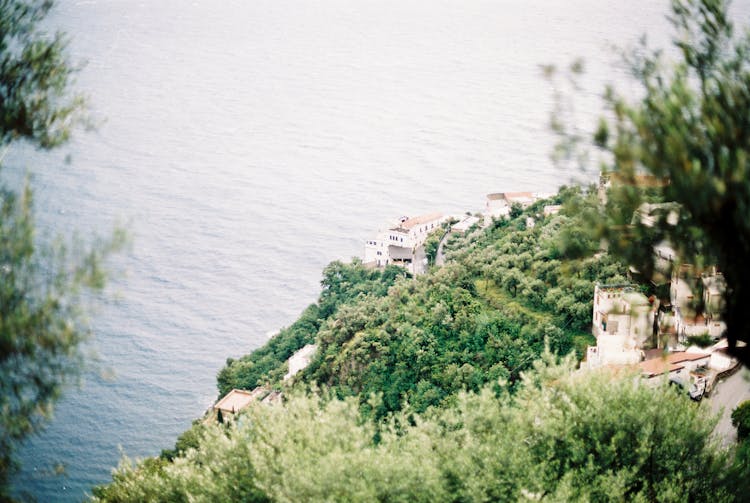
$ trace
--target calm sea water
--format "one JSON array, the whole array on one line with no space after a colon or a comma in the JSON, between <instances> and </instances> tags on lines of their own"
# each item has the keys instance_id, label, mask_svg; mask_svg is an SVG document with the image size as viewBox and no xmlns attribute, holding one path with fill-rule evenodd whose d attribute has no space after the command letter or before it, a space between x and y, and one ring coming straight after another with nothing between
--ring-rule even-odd
<instances>
[{"instance_id":1,"label":"calm sea water","mask_svg":"<svg viewBox=\"0 0 750 503\"><path fill-rule=\"evenodd\" d=\"M73 143L53 154L37 154L16 147L6 159L5 177L18 180L26 168L33 171L39 221L46 232L107 232L116 221L129 221L135 244L115 265L125 273L112 284L112 294L92 316L99 364L86 373L82 388L69 390L46 431L23 446L16 488L43 501L81 500L92 485L107 481L122 452L132 457L156 455L210 405L216 396L215 375L227 357L238 357L261 345L272 331L290 323L318 294L321 269L330 261L362 254L364 240L391 217L430 211L461 212L479 208L487 191L553 190L575 174L555 169L548 158L554 140L546 130L554 89L540 75L539 65L585 56L590 75L577 109L584 125L600 107L598 95L604 83L626 81L607 45L633 43L644 30L657 40L665 40L664 1L546 0L274 0L180 1L94 0L60 2L49 23L69 33L75 60L88 60L76 84L86 93L101 124L95 133L79 134ZM747 0L736 5L737 17L747 20ZM56 465L66 469L60 477L51 474Z\"/></svg>"}]
</instances>

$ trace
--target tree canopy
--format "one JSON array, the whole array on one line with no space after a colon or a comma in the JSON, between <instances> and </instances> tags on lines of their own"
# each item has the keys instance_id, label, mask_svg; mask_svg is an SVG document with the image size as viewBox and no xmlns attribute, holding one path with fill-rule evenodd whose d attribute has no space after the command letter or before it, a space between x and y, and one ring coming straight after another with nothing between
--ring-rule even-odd
<instances>
[{"instance_id":1,"label":"tree canopy","mask_svg":"<svg viewBox=\"0 0 750 503\"><path fill-rule=\"evenodd\" d=\"M678 252L683 263L701 266L714 265L723 272L727 287L723 316L727 324L730 347L735 348L737 341L750 341L750 320L743 311L750 302L750 269L745 265L750 253L750 83L750 35L745 26L737 35L728 14L728 2L721 0L673 0L670 20L675 30L673 41L680 59L671 62L662 52L649 49L646 44L630 54L628 62L641 89L639 99L629 99L610 87L605 94L607 113L593 139L606 155L603 170L614 180L605 212L598 224L600 234L608 239L610 249L649 272L653 267L652 245L667 240ZM656 224L632 218L634 213L645 202L678 203L677 218L670 218L671 211L656 212ZM740 355L748 362L747 353Z\"/></svg>"},{"instance_id":2,"label":"tree canopy","mask_svg":"<svg viewBox=\"0 0 750 503\"><path fill-rule=\"evenodd\" d=\"M94 489L94 501L432 501L514 501L537 500L562 501L739 501L731 482L741 468L733 464L729 449L717 445L710 435L715 422L685 397L677 394L665 384L653 389L628 374L598 373L574 374L571 359L559 366L548 352L524 375L516 394L484 387L477 393L462 393L452 405L419 415L410 410L400 411L381 424L361 420L357 399L337 400L326 394L296 394L283 405L250 407L233 425L205 424L199 441L172 462L155 458L136 465L125 458L110 485Z\"/></svg>"},{"instance_id":3,"label":"tree canopy","mask_svg":"<svg viewBox=\"0 0 750 503\"><path fill-rule=\"evenodd\" d=\"M102 289L107 275L102 265L108 254L122 245L126 235L119 231L107 239L96 239L88 245L75 238L68 244L62 238L53 243L44 243L35 234L32 191L28 180L23 187L10 187L0 181L0 498L7 498L8 478L14 467L13 451L19 442L42 426L64 386L76 378L83 362L81 344L89 332L84 313L82 295L84 291ZM0 4L0 151L19 141L26 141L38 148L47 149L59 145L68 139L74 125L84 119L83 98L70 92L70 81L75 69L67 60L65 39L61 34L49 35L39 30L39 25L52 6L52 1L2 0Z\"/></svg>"},{"instance_id":4,"label":"tree canopy","mask_svg":"<svg viewBox=\"0 0 750 503\"><path fill-rule=\"evenodd\" d=\"M320 300L304 311L298 320L251 354L229 362L217 377L221 396L233 388L251 389L262 384L284 389L281 379L286 371L285 360L304 345L315 342L319 345L310 366L296 377L296 381L332 389L339 396L359 396L364 409L368 409L367 400L371 393L383 393L374 417L401 409L406 403L417 412L452 401L461 390L476 390L501 378L514 386L543 350L546 339L553 350L563 355L573 350L581 358L587 345L593 342L590 331L594 282L624 282L625 267L605 255L594 256L595 247L589 240L577 243L575 252L570 240L578 240L573 230L586 224L582 215L596 208L596 192L566 187L553 200L542 201L489 229L475 229L464 237L450 237L447 242L448 264L417 278L401 279L403 269L393 266L382 271L366 269L357 259L350 264L332 263L324 271ZM560 214L545 217L541 208L548 203L563 203ZM535 226L525 226L527 217L536 220Z\"/></svg>"},{"instance_id":5,"label":"tree canopy","mask_svg":"<svg viewBox=\"0 0 750 503\"><path fill-rule=\"evenodd\" d=\"M25 139L43 148L51 148L68 140L74 125L86 120L83 96L71 92L71 80L76 69L68 60L66 38L61 32L51 35L40 30L39 26L54 4L51 0L3 0L0 4L0 146L5 146L11 141Z\"/></svg>"}]
</instances>

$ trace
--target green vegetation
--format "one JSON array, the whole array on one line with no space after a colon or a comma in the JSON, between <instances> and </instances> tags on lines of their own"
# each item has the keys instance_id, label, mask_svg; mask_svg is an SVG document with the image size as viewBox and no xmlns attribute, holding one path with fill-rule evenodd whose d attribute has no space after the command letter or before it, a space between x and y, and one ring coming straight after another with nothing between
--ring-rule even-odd
<instances>
[{"instance_id":1,"label":"green vegetation","mask_svg":"<svg viewBox=\"0 0 750 503\"><path fill-rule=\"evenodd\" d=\"M445 225L437 229L430 234L425 241L424 246L425 255L429 265L434 265L436 259L439 246L441 240L448 231L445 227L449 227L449 225Z\"/></svg>"},{"instance_id":2,"label":"green vegetation","mask_svg":"<svg viewBox=\"0 0 750 503\"><path fill-rule=\"evenodd\" d=\"M96 490L102 500L201 498L213 493L236 499L238 486L249 499L320 499L327 490L333 499L446 499L453 492L469 500L539 491L539 484L526 477L512 484L509 479L527 468L513 465L502 452L518 452L516 431L506 425L497 432L479 431L473 443L496 441L508 449L480 450L497 464L478 475L470 475L482 459L457 459L449 452L473 432L463 431L458 417L495 407L486 424L503 423L516 416L521 429L521 412L506 408L524 395L524 375L544 353L546 344L554 353L581 356L592 339L589 329L594 281L623 282L624 267L607 257L570 253L565 231L581 223L581 213L597 202L592 194L575 188L563 189L553 201L541 201L511 220L500 220L490 228L449 240L449 264L414 279L404 277L402 269L368 270L357 260L348 265L336 262L325 269L320 301L304 311L300 319L250 356L231 361L219 374L220 392L266 384L279 386L287 357L304 345L315 341L319 348L310 366L298 375L284 414L265 417L255 409L232 426L198 422L179 439L174 449L135 465L125 460L111 485ZM539 213L545 202L563 203L561 214L544 219ZM320 431L308 423L319 408L326 426ZM433 485L420 495L421 474L428 474ZM249 439L269 439L284 438L284 445L265 445ZM501 476L495 469L506 462L511 470ZM336 465L344 463L352 471L342 474ZM428 454L427 448L440 451L433 461ZM352 473L368 474L354 483ZM525 226L528 217L536 219L536 226ZM338 452L340 457L326 458L328 452ZM594 250L589 242L579 249ZM265 430L271 423L281 430ZM397 468L406 475L396 479Z\"/></svg>"},{"instance_id":3,"label":"green vegetation","mask_svg":"<svg viewBox=\"0 0 750 503\"><path fill-rule=\"evenodd\" d=\"M65 384L76 381L84 358L80 345L89 333L83 309L82 296L103 287L106 275L102 266L107 255L122 246L125 236L119 231L109 240L98 240L88 247L75 238L69 246L60 238L53 244L42 243L35 234L32 191L28 182L22 187L9 187L0 180L0 500L8 499L8 478L16 467L13 453L18 444L42 427ZM68 140L72 126L84 120L83 99L69 93L69 82L74 69L67 61L64 38L59 34L52 36L43 33L36 27L52 6L51 1L9 0L0 2L0 161L15 141L24 141L38 148L51 148Z\"/></svg>"},{"instance_id":4,"label":"green vegetation","mask_svg":"<svg viewBox=\"0 0 750 503\"><path fill-rule=\"evenodd\" d=\"M283 405L250 407L229 424L198 423L160 458L133 463L124 459L111 484L94 489L96 501L176 500L319 501L746 501L749 487L750 445L747 441L747 403L735 410L732 421L741 429L739 446L722 447L712 435L717 420L704 407L669 389L666 379L654 388L627 371L572 372L590 338L593 283L624 283L625 266L613 256L638 264L645 278L651 277L652 245L668 238L687 260L716 262L725 271L729 287L726 317L734 341L750 333L738 315L748 295L748 272L741 267L750 250L747 215L750 204L747 175L750 35L734 42L722 0L677 0L671 3L683 61L674 68L661 63L659 54L644 50L632 62L645 92L634 106L611 91L606 95L611 115L601 121L594 143L609 153L608 166L616 179L604 209L593 189L563 188L553 200L539 201L526 210L515 204L508 218L448 241L447 265L414 279L398 278L396 270L368 271L359 264L332 264L325 272L321 297L295 324L252 355L228 363L219 376L219 392L266 383L278 385L286 358L306 343L317 342L317 356L287 389ZM632 216L642 202L680 202L679 221L674 225L665 209L651 228ZM540 213L544 204L563 204L560 213L546 218ZM562 153L573 154L580 139L570 135ZM612 254L598 251L603 236ZM644 185L639 168L653 175Z\"/></svg>"},{"instance_id":5,"label":"green vegetation","mask_svg":"<svg viewBox=\"0 0 750 503\"><path fill-rule=\"evenodd\" d=\"M582 256L581 249L590 253L595 247L590 243L579 243L575 252L570 252L571 229L583 224L580 215L597 202L595 197L576 188L562 190L554 202L564 204L562 213L544 220L538 213L545 202L540 202L503 225L449 241L451 264L414 279L396 281L402 269L368 270L355 260L350 266L335 262L325 269L320 301L306 310L300 319L251 355L232 361L217 376L221 395L236 387L249 389L262 384L277 385L286 371L285 360L305 344L317 342L318 350L311 364L297 380L329 388L339 397L360 396L365 411L367 398L375 392L383 395L375 414L379 418L408 404L418 413L453 400L459 391L477 391L487 384L503 379L513 385L541 354L546 340L554 352L562 355L574 350L580 359L591 340L590 330L594 282L623 282L624 267L605 256ZM525 227L526 217L534 217L538 223L533 227Z\"/></svg>"},{"instance_id":6,"label":"green vegetation","mask_svg":"<svg viewBox=\"0 0 750 503\"><path fill-rule=\"evenodd\" d=\"M315 342L316 335L324 321L331 319L337 312L340 305L364 298L375 298L384 296L397 279L406 275L404 269L394 266L387 267L383 270L367 269L358 259L354 259L351 264L344 264L338 261L330 264L323 270L322 291L318 303L310 305L295 323L281 331L262 347L252 353L237 360L228 359L227 364L219 373L217 380L220 396L224 395L234 388L249 389L268 383L277 383L286 372L285 361L297 350L307 344Z\"/></svg>"},{"instance_id":7,"label":"green vegetation","mask_svg":"<svg viewBox=\"0 0 750 503\"><path fill-rule=\"evenodd\" d=\"M715 343L714 339L708 334L702 334L704 335L691 336L687 337L688 345L695 345L704 348L711 346Z\"/></svg>"},{"instance_id":8,"label":"green vegetation","mask_svg":"<svg viewBox=\"0 0 750 503\"><path fill-rule=\"evenodd\" d=\"M533 499L560 501L732 501L735 497L728 481L737 475L726 452L712 442L709 435L714 425L694 404L665 387L634 386L633 376L606 373L572 374L573 360L557 366L549 354L521 379L514 394L503 385L499 391L485 386L478 393L460 394L452 405L418 416L409 410L397 413L381 424L361 420L357 399L337 400L325 394L296 394L281 407L251 407L239 423L229 428L208 425L199 446L171 463L152 459L138 466L124 459L111 484L94 490L95 501L515 501Z\"/></svg>"},{"instance_id":9,"label":"green vegetation","mask_svg":"<svg viewBox=\"0 0 750 503\"><path fill-rule=\"evenodd\" d=\"M673 41L680 58L675 62L665 60L665 53L644 45L628 54L626 60L642 93L626 93L639 99L629 99L610 88L605 91L606 113L593 140L594 147L603 154L597 169L604 168L613 183L606 208L590 221L590 228L609 242L610 249L650 277L655 265L651 245L668 240L677 251L683 263L719 266L727 283L723 319L727 324L730 349L746 361L750 361L750 353L737 351L736 340L750 341L750 319L744 311L750 303L750 269L746 265L750 250L750 127L747 111L750 107L750 40L746 26L741 28L737 37L724 0L676 0L671 3L671 21L675 30ZM554 124L565 139L558 151L575 160L586 159L579 148L590 140L564 130L564 117L557 116ZM633 217L634 211L644 202L678 203L676 214L668 208L654 213L654 222L646 223Z\"/></svg>"},{"instance_id":10,"label":"green vegetation","mask_svg":"<svg viewBox=\"0 0 750 503\"><path fill-rule=\"evenodd\" d=\"M5 0L0 3L0 87L0 146L4 147L16 139L26 139L43 148L58 146L69 139L73 125L85 122L84 103L82 96L70 93L70 81L76 69L68 62L65 37L60 33L50 36L37 27L53 6L53 2L48 0Z\"/></svg>"},{"instance_id":11,"label":"green vegetation","mask_svg":"<svg viewBox=\"0 0 750 503\"><path fill-rule=\"evenodd\" d=\"M732 423L737 429L738 440L741 442L745 441L750 435L750 401L745 401L734 409L731 416Z\"/></svg>"}]
</instances>

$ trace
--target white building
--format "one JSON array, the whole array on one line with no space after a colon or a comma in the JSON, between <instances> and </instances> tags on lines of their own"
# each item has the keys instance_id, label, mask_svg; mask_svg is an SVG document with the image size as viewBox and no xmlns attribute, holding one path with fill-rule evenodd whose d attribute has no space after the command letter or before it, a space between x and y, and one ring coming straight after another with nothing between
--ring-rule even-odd
<instances>
[{"instance_id":1,"label":"white building","mask_svg":"<svg viewBox=\"0 0 750 503\"><path fill-rule=\"evenodd\" d=\"M512 205L517 203L524 209L531 205L537 200L537 196L531 192L506 192L504 193L496 193L488 194L485 206L485 216L489 218L498 218L509 215Z\"/></svg>"},{"instance_id":2,"label":"white building","mask_svg":"<svg viewBox=\"0 0 750 503\"><path fill-rule=\"evenodd\" d=\"M469 229L480 222L479 218L475 216L467 216L459 222L451 226L451 231L456 234L462 235L466 233Z\"/></svg>"},{"instance_id":3,"label":"white building","mask_svg":"<svg viewBox=\"0 0 750 503\"><path fill-rule=\"evenodd\" d=\"M237 389L233 389L213 406L213 411L216 418L221 411L221 416L223 420L231 420L242 410L268 393L267 389L263 387L258 387L251 391Z\"/></svg>"},{"instance_id":4,"label":"white building","mask_svg":"<svg viewBox=\"0 0 750 503\"><path fill-rule=\"evenodd\" d=\"M630 285L596 285L594 295L593 320L593 333L597 340L597 346L587 348L587 361L589 368L611 364L634 364L642 361L642 347L653 335L655 308L644 295L638 292Z\"/></svg>"},{"instance_id":5,"label":"white building","mask_svg":"<svg viewBox=\"0 0 750 503\"><path fill-rule=\"evenodd\" d=\"M670 299L674 312L674 324L678 338L681 343L686 342L688 337L708 335L715 340L720 339L726 330L726 324L721 318L721 312L723 308L723 298L726 287L723 275L713 268L697 277L691 265L684 265L674 271L670 287ZM697 298L696 293L702 290L702 298ZM702 312L698 312L698 305L702 305Z\"/></svg>"},{"instance_id":6,"label":"white building","mask_svg":"<svg viewBox=\"0 0 750 503\"><path fill-rule=\"evenodd\" d=\"M418 248L423 245L429 234L440 228L444 218L440 213L433 213L411 218L403 217L397 222L391 225L385 230L381 230L375 239L366 241L364 263L379 267L383 267L390 264L394 264L403 266L412 273L416 273L415 263Z\"/></svg>"}]
</instances>

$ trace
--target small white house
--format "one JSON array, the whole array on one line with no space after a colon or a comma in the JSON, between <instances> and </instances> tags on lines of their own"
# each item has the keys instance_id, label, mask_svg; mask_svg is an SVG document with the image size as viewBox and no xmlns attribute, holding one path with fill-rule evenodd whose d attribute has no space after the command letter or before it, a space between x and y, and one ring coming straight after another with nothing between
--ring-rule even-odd
<instances>
[{"instance_id":1,"label":"small white house","mask_svg":"<svg viewBox=\"0 0 750 503\"><path fill-rule=\"evenodd\" d=\"M414 266L417 248L423 245L429 235L440 227L444 219L443 215L439 213L433 213L411 218L403 217L384 230L379 231L376 238L366 241L364 263L379 267L383 267L390 264L402 265L413 274L418 271Z\"/></svg>"},{"instance_id":2,"label":"small white house","mask_svg":"<svg viewBox=\"0 0 750 503\"><path fill-rule=\"evenodd\" d=\"M223 420L231 420L242 410L269 392L265 387L258 387L251 391L237 389L233 389L213 406L213 411L217 417L220 411Z\"/></svg>"},{"instance_id":3,"label":"small white house","mask_svg":"<svg viewBox=\"0 0 750 503\"><path fill-rule=\"evenodd\" d=\"M317 348L316 344L309 344L296 351L288 360L288 372L283 378L285 381L291 378L309 365Z\"/></svg>"},{"instance_id":4,"label":"small white house","mask_svg":"<svg viewBox=\"0 0 750 503\"><path fill-rule=\"evenodd\" d=\"M594 295L593 320L593 334L597 340L597 347L588 347L587 360L589 368L611 364L635 364L642 360L642 347L653 335L653 327L655 308L643 294L636 291L632 285L596 285Z\"/></svg>"},{"instance_id":5,"label":"small white house","mask_svg":"<svg viewBox=\"0 0 750 503\"><path fill-rule=\"evenodd\" d=\"M479 218L475 216L467 216L459 222L451 226L451 232L461 235L465 234L469 229L480 222Z\"/></svg>"},{"instance_id":6,"label":"small white house","mask_svg":"<svg viewBox=\"0 0 750 503\"><path fill-rule=\"evenodd\" d=\"M493 217L497 218L509 215L512 205L516 203L520 205L524 209L534 203L537 199L536 195L531 192L507 192L503 193L493 193L487 195L484 214L491 218Z\"/></svg>"},{"instance_id":7,"label":"small white house","mask_svg":"<svg viewBox=\"0 0 750 503\"><path fill-rule=\"evenodd\" d=\"M707 335L716 340L722 337L726 329L726 324L721 318L721 313L723 306L723 298L726 287L722 274L712 269L697 277L692 266L684 265L674 271L670 287L670 299L673 307L676 333L680 341L684 343L688 337ZM703 312L697 312L695 307L699 304L695 294L702 289L702 296Z\"/></svg>"}]
</instances>

